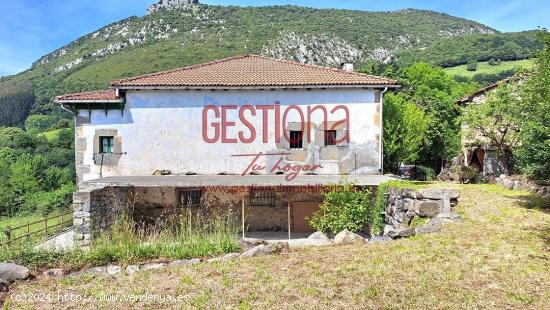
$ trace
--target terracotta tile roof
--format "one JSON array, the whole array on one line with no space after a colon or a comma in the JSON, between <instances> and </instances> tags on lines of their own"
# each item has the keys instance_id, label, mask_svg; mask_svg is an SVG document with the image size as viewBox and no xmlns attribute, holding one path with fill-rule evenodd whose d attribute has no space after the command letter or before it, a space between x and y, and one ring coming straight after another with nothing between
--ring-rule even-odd
<instances>
[{"instance_id":1,"label":"terracotta tile roof","mask_svg":"<svg viewBox=\"0 0 550 310\"><path fill-rule=\"evenodd\" d=\"M69 94L58 96L54 99L57 101L116 101L120 99L116 97L116 92L113 88L108 90L104 90L85 92Z\"/></svg>"},{"instance_id":2,"label":"terracotta tile roof","mask_svg":"<svg viewBox=\"0 0 550 310\"><path fill-rule=\"evenodd\" d=\"M381 85L386 86L397 86L397 81L375 76L326 67L311 65L285 60L281 60L255 55L247 55L228 58L192 66L117 80L111 82L111 87L118 88L163 87L187 87L191 88L226 87L230 88L249 87L274 87L341 86Z\"/></svg>"}]
</instances>

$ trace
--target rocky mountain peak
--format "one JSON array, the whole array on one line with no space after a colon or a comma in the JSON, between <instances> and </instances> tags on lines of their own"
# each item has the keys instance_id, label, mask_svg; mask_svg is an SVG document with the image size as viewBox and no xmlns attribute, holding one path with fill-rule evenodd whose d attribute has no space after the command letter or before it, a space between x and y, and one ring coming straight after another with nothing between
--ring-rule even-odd
<instances>
[{"instance_id":1,"label":"rocky mountain peak","mask_svg":"<svg viewBox=\"0 0 550 310\"><path fill-rule=\"evenodd\" d=\"M151 14L160 10L166 9L167 10L181 8L189 7L193 5L197 4L200 2L197 0L160 0L155 4L151 5L147 10L147 14Z\"/></svg>"}]
</instances>

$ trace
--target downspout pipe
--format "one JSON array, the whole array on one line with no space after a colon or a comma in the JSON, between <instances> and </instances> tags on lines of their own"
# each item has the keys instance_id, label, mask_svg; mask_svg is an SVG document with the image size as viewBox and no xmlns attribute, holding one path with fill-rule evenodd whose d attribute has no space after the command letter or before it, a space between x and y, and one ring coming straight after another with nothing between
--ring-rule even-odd
<instances>
[{"instance_id":1,"label":"downspout pipe","mask_svg":"<svg viewBox=\"0 0 550 310\"><path fill-rule=\"evenodd\" d=\"M379 148L380 152L379 165L379 170L381 174L384 174L383 159L383 108L384 94L387 92L388 88L387 85L382 91L380 97L380 129Z\"/></svg>"}]
</instances>

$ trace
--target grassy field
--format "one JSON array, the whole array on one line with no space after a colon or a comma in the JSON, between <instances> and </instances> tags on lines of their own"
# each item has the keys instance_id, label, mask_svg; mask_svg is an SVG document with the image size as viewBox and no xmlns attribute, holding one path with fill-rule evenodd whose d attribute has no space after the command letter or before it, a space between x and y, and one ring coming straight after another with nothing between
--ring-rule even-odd
<instances>
[{"instance_id":1,"label":"grassy field","mask_svg":"<svg viewBox=\"0 0 550 310\"><path fill-rule=\"evenodd\" d=\"M476 74L482 73L489 74L496 74L505 71L513 69L517 69L521 68L528 69L532 68L534 65L534 59L524 59L526 60L508 61L502 61L498 66L492 66L487 63L489 62L482 62L478 63L477 71L467 71L467 65L462 65L454 67L444 68L445 72L450 75L453 76L457 75L471 78Z\"/></svg>"},{"instance_id":2,"label":"grassy field","mask_svg":"<svg viewBox=\"0 0 550 310\"><path fill-rule=\"evenodd\" d=\"M57 212L50 214L45 217L39 214L35 214L26 216L4 217L0 217L0 243L7 239L4 231L7 227L14 228L30 223L30 232L36 231L44 228L45 226L43 221L46 217L50 217L54 216L59 215L64 212ZM11 236L14 238L26 234L26 228L24 229L19 229L12 232ZM54 219L48 220L48 226L51 227L60 223L62 218L56 218ZM59 225L49 231L52 232L61 228ZM70 219L70 215L68 215L62 220L67 221Z\"/></svg>"},{"instance_id":3,"label":"grassy field","mask_svg":"<svg viewBox=\"0 0 550 310\"><path fill-rule=\"evenodd\" d=\"M162 307L183 308L244 308L301 308L308 309L331 308L345 309L368 308L395 309L423 309L427 308L450 309L478 308L483 309L545 309L550 301L550 214L545 202L525 192L511 191L492 185L453 185L461 189L461 198L456 210L464 219L462 223L446 226L442 232L383 243L371 243L365 246L348 246L311 249L280 255L217 263L204 263L192 266L136 273L132 278L126 275L115 277L84 275L56 280L43 278L19 284L9 294L53 294L54 299L16 302L7 296L4 308L54 308L59 309L94 308L126 309L130 308L151 309ZM160 301L135 300L131 302L100 300L113 293L120 298L131 295L182 296L178 304L164 304ZM57 299L58 293L95 297L89 300L62 302Z\"/></svg>"},{"instance_id":4,"label":"grassy field","mask_svg":"<svg viewBox=\"0 0 550 310\"><path fill-rule=\"evenodd\" d=\"M62 131L71 130L66 128L60 128L62 129L57 129L45 132L39 135L42 135L49 141L56 139Z\"/></svg>"}]
</instances>

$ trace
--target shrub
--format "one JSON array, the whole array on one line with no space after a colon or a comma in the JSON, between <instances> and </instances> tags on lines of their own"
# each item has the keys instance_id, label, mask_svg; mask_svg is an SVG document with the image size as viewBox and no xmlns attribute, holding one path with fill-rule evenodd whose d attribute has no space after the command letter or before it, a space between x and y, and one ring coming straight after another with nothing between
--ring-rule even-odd
<instances>
[{"instance_id":1,"label":"shrub","mask_svg":"<svg viewBox=\"0 0 550 310\"><path fill-rule=\"evenodd\" d=\"M435 171L433 168L422 166L417 166L417 168L422 176L423 176L425 181L432 181L435 179L436 173L435 175Z\"/></svg>"},{"instance_id":2,"label":"shrub","mask_svg":"<svg viewBox=\"0 0 550 310\"><path fill-rule=\"evenodd\" d=\"M489 65L492 66L496 66L500 65L500 60L496 60L495 58L491 58L488 62Z\"/></svg>"},{"instance_id":3,"label":"shrub","mask_svg":"<svg viewBox=\"0 0 550 310\"><path fill-rule=\"evenodd\" d=\"M318 211L313 214L312 218L308 219L311 226L320 231L327 232L335 234L345 229L355 232L366 230L372 221L373 205L371 200L372 196L368 189L359 189L351 182L343 180L337 184L330 185L324 194L324 200Z\"/></svg>"},{"instance_id":4,"label":"shrub","mask_svg":"<svg viewBox=\"0 0 550 310\"><path fill-rule=\"evenodd\" d=\"M40 133L46 131L58 122L58 117L54 115L30 115L25 122L25 128L28 133L35 134Z\"/></svg>"},{"instance_id":5,"label":"shrub","mask_svg":"<svg viewBox=\"0 0 550 310\"><path fill-rule=\"evenodd\" d=\"M476 183L479 181L480 177L479 172L474 168L462 165L458 165L451 167L451 174L454 181L458 181L462 183Z\"/></svg>"},{"instance_id":6,"label":"shrub","mask_svg":"<svg viewBox=\"0 0 550 310\"><path fill-rule=\"evenodd\" d=\"M473 60L469 60L471 61L468 61L467 66L467 70L470 71L477 71L478 64L477 61Z\"/></svg>"}]
</instances>

